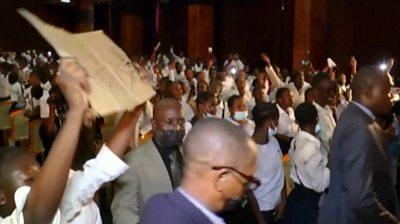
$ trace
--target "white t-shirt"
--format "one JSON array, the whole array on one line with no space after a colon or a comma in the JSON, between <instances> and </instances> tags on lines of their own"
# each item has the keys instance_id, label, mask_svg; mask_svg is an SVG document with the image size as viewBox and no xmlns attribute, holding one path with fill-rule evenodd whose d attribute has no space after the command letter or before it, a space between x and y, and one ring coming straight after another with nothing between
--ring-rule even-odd
<instances>
[{"instance_id":1,"label":"white t-shirt","mask_svg":"<svg viewBox=\"0 0 400 224\"><path fill-rule=\"evenodd\" d=\"M248 135L251 136L253 135L255 129L255 125L254 121L250 120L251 119L246 119L246 122L244 126L242 126ZM238 126L240 126L240 124L234 120L229 116L226 118L224 118L228 121Z\"/></svg>"},{"instance_id":2,"label":"white t-shirt","mask_svg":"<svg viewBox=\"0 0 400 224\"><path fill-rule=\"evenodd\" d=\"M25 101L23 93L24 92L23 87L20 83L17 82L12 85L11 86L10 97L10 101L13 102L17 102L17 107L23 107L25 105Z\"/></svg>"},{"instance_id":3,"label":"white t-shirt","mask_svg":"<svg viewBox=\"0 0 400 224\"><path fill-rule=\"evenodd\" d=\"M255 176L261 180L261 185L254 193L258 203L261 211L269 211L274 209L278 206L281 201L281 193L284 186L284 170L282 160L282 153L278 142L275 137L271 137L268 143L264 145L259 145L259 154Z\"/></svg>"},{"instance_id":4,"label":"white t-shirt","mask_svg":"<svg viewBox=\"0 0 400 224\"><path fill-rule=\"evenodd\" d=\"M0 98L5 98L10 96L10 92L9 94L10 87L6 77L4 74L0 74Z\"/></svg>"}]
</instances>

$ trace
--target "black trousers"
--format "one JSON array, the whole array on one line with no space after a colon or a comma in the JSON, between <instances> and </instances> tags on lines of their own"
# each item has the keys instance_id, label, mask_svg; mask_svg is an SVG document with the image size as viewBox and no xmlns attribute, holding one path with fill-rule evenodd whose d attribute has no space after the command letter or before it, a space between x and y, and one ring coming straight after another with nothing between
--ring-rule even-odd
<instances>
[{"instance_id":1,"label":"black trousers","mask_svg":"<svg viewBox=\"0 0 400 224\"><path fill-rule=\"evenodd\" d=\"M41 139L43 146L45 150L44 154L44 158L46 158L50 151L50 150L55 138L54 136L48 134L46 126L43 124L42 123L39 129L39 135Z\"/></svg>"},{"instance_id":2,"label":"black trousers","mask_svg":"<svg viewBox=\"0 0 400 224\"><path fill-rule=\"evenodd\" d=\"M319 208L318 203L322 194L314 191L303 186L296 184L294 189L289 195L287 200L286 207L284 213L283 224L316 224L319 212Z\"/></svg>"}]
</instances>

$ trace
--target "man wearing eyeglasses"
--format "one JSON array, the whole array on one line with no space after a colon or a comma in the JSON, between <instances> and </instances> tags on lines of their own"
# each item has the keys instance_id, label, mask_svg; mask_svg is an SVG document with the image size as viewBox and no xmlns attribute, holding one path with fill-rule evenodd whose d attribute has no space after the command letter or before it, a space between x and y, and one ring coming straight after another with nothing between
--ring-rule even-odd
<instances>
[{"instance_id":1,"label":"man wearing eyeglasses","mask_svg":"<svg viewBox=\"0 0 400 224\"><path fill-rule=\"evenodd\" d=\"M214 213L221 211L231 202L241 198L244 193L249 190L254 190L260 185L260 181L252 175L255 171L258 154L256 145L252 139L247 135L243 129L224 120L212 118L208 118L200 121L196 124L187 137L183 147L184 161L185 166L183 171L184 175L181 186L171 194L162 194L155 196L148 201L142 213L140 223L145 224L171 223L178 224L188 224L192 223L211 224L224 224L225 222Z\"/></svg>"}]
</instances>

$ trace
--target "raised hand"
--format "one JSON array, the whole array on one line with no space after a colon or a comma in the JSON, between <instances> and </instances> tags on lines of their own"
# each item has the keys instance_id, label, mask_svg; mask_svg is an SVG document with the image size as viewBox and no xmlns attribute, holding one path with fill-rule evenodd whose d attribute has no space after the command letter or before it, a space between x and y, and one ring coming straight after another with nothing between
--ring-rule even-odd
<instances>
[{"instance_id":1,"label":"raised hand","mask_svg":"<svg viewBox=\"0 0 400 224\"><path fill-rule=\"evenodd\" d=\"M87 95L90 91L89 79L83 67L79 65L77 61L73 59L62 59L60 64L59 75L56 80L56 81L63 93L68 103L69 109L71 110L86 111L89 104Z\"/></svg>"},{"instance_id":2,"label":"raised hand","mask_svg":"<svg viewBox=\"0 0 400 224\"><path fill-rule=\"evenodd\" d=\"M261 58L265 64L269 67L271 65L270 58L264 53L262 53L261 56Z\"/></svg>"}]
</instances>

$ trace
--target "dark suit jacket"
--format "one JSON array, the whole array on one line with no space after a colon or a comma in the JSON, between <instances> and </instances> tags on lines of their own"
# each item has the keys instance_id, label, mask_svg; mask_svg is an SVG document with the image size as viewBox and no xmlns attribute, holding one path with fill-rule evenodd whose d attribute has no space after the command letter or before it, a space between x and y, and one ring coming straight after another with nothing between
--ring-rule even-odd
<instances>
[{"instance_id":1,"label":"dark suit jacket","mask_svg":"<svg viewBox=\"0 0 400 224\"><path fill-rule=\"evenodd\" d=\"M395 213L395 195L389 168L388 147L382 134L382 130L370 116L355 104L351 103L341 116L333 136L330 163L331 174L329 192L321 209L318 224L342 224L375 223L379 224L390 223L398 223L394 217Z\"/></svg>"},{"instance_id":2,"label":"dark suit jacket","mask_svg":"<svg viewBox=\"0 0 400 224\"><path fill-rule=\"evenodd\" d=\"M196 207L189 201L178 191L174 191L173 193L167 194L160 194L153 197L148 202L145 206L140 218L140 224L212 224L210 220Z\"/></svg>"}]
</instances>

